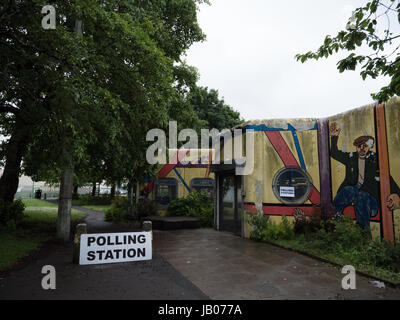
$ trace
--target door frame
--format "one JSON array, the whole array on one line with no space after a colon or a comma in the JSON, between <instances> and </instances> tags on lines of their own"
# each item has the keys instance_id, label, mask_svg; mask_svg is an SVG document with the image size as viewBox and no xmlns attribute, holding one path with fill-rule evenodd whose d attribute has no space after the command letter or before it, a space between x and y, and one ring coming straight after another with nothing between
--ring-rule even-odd
<instances>
[{"instance_id":1,"label":"door frame","mask_svg":"<svg viewBox=\"0 0 400 320\"><path fill-rule=\"evenodd\" d=\"M222 171L215 174L216 187L215 212L215 225L217 230L222 231L230 232L236 235L243 237L244 223L244 215L240 216L239 211L243 213L244 206L243 205L243 177L235 175L235 170L230 170L228 171ZM223 223L223 193L223 187L222 189L224 178L228 176L234 177L234 226L235 224L234 231L230 230L225 230ZM241 197L240 205L237 197ZM239 186L241 190L240 195L238 192Z\"/></svg>"}]
</instances>

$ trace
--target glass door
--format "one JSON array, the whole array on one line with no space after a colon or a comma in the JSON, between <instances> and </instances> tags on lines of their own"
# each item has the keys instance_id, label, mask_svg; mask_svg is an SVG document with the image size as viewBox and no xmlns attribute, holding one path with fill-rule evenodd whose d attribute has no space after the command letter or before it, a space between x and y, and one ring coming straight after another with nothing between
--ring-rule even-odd
<instances>
[{"instance_id":1,"label":"glass door","mask_svg":"<svg viewBox=\"0 0 400 320\"><path fill-rule=\"evenodd\" d=\"M219 206L220 230L225 231L231 232L238 235L241 235L241 217L240 213L242 208L241 185L241 177L236 176L232 174L221 174L220 181L220 198L221 200Z\"/></svg>"}]
</instances>

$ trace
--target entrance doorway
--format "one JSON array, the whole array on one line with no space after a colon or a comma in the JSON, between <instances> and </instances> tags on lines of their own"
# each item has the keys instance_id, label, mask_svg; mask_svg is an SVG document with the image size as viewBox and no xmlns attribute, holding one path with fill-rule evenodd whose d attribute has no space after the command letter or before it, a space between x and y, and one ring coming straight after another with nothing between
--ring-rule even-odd
<instances>
[{"instance_id":1,"label":"entrance doorway","mask_svg":"<svg viewBox=\"0 0 400 320\"><path fill-rule=\"evenodd\" d=\"M242 176L235 176L234 173L224 173L226 172L218 174L218 199L217 208L218 230L223 231L231 232L242 237L242 221L243 217L242 212L243 212L242 197Z\"/></svg>"}]
</instances>

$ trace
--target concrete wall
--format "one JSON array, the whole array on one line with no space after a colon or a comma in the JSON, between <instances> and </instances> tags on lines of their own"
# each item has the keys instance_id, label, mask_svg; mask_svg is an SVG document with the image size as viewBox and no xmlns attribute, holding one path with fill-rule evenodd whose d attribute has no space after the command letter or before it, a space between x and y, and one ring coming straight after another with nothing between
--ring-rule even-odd
<instances>
[{"instance_id":1,"label":"concrete wall","mask_svg":"<svg viewBox=\"0 0 400 320\"><path fill-rule=\"evenodd\" d=\"M361 136L370 136L374 138L376 143L375 109L375 105L369 105L364 107L352 110L348 112L334 116L329 119L329 126L336 124L340 131L338 138L338 149L345 153L349 153L349 156L354 158L357 154L356 148L353 144L355 139ZM344 180L346 175L346 169L344 164L334 159L331 154L330 161L331 171L332 199L335 200L338 194L338 191ZM370 219L370 226L373 236L380 236L381 231L380 224L380 212L378 212L377 216ZM344 210L344 215L356 218L353 208L348 208ZM379 183L377 182L374 187L376 193L379 194ZM375 142L371 152L375 154L377 151L376 144ZM330 140L330 148L332 148L332 143ZM352 171L357 169L355 168L351 168Z\"/></svg>"},{"instance_id":2,"label":"concrete wall","mask_svg":"<svg viewBox=\"0 0 400 320\"><path fill-rule=\"evenodd\" d=\"M214 173L210 172L209 164L204 165L200 164L200 157L203 155L199 151L198 156L199 156L198 160L199 164L193 164L188 163L191 159L189 154L184 155L183 152L181 157L176 154L178 160L174 165L174 160L170 163L160 167L158 173L158 178L172 178L176 180L178 184L177 197L179 198L183 198L189 195L191 188L191 183L193 179L198 178L207 178L214 179ZM155 200L155 189L154 189L156 180L153 180L143 189L149 193L149 199ZM164 207L159 210L159 214L163 215L167 213Z\"/></svg>"},{"instance_id":3,"label":"concrete wall","mask_svg":"<svg viewBox=\"0 0 400 320\"><path fill-rule=\"evenodd\" d=\"M394 180L400 185L400 98L395 98L388 102L385 107L386 117L387 141L389 157L389 167L390 173ZM398 209L393 212L394 220L394 224L395 236L396 240L400 240L400 209Z\"/></svg>"},{"instance_id":4,"label":"concrete wall","mask_svg":"<svg viewBox=\"0 0 400 320\"><path fill-rule=\"evenodd\" d=\"M397 187L385 188L389 183L389 179L380 179L385 172L392 177L396 185L400 184L400 99L396 98L379 107L373 104L359 108L325 119L297 119L252 121L244 124L243 130L255 129L255 168L253 173L245 178L245 212L249 214L261 211L276 221L281 221L281 215L292 216L295 208L301 208L308 216L321 211L332 214L338 211L355 219L370 229L374 237L384 237L390 240L391 231L396 239L400 239L400 209L392 212L386 208L386 196L398 192ZM282 203L273 191L273 180L278 171L286 167L297 167L305 171L309 176L313 187L307 200L296 204ZM371 137L375 143L370 149L365 161L366 165L365 182L350 204L341 211L340 205L350 201L347 198L352 196L349 186L356 183L350 179L355 172L358 180L358 160L360 156L354 144L356 139L362 137ZM333 150L335 142L329 134L329 129L334 123L340 131L337 139L337 151ZM368 221L363 220L366 211L370 214ZM249 236L249 226L245 227L245 236ZM369 195L361 195L361 191L369 192Z\"/></svg>"}]
</instances>

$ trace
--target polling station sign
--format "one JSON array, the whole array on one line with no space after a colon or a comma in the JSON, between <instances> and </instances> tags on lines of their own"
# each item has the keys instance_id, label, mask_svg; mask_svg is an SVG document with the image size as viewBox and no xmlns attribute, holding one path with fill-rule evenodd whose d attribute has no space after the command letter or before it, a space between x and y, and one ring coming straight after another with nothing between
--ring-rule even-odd
<instances>
[{"instance_id":1,"label":"polling station sign","mask_svg":"<svg viewBox=\"0 0 400 320\"><path fill-rule=\"evenodd\" d=\"M293 187L280 187L280 196L283 197L289 197L294 198L295 196L295 188Z\"/></svg>"},{"instance_id":2,"label":"polling station sign","mask_svg":"<svg viewBox=\"0 0 400 320\"><path fill-rule=\"evenodd\" d=\"M138 232L134 233L121 233L99 234L81 234L79 264L82 265L115 263L148 260L152 260L152 241L150 232Z\"/></svg>"}]
</instances>

